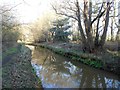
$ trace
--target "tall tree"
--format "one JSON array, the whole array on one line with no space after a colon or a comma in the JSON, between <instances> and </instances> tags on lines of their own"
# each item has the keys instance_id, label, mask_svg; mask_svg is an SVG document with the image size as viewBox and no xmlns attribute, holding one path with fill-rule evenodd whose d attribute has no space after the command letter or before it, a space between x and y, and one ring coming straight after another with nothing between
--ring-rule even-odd
<instances>
[{"instance_id":1,"label":"tall tree","mask_svg":"<svg viewBox=\"0 0 120 90\"><path fill-rule=\"evenodd\" d=\"M79 0L74 0L70 1L70 0L68 1L64 1L64 4L67 6L60 5L59 10L57 7L53 6L53 8L57 14L63 15L74 19L78 22L79 32L80 30L82 40L83 48L85 51L92 52L96 49L99 48L103 48L103 47L105 43L107 32L109 21L109 15L111 6L111 2L107 0L106 2L100 2L101 6L99 5L100 10L99 8L98 13L94 18L93 16L93 12L92 8L93 10L92 0L83 0L83 7L81 7ZM105 25L103 29L103 32L101 36L99 34L99 26L100 18L102 18L102 17L106 20L104 20ZM94 22L95 24L97 20L97 28L95 38L94 40L93 35L92 32L93 28L92 26Z\"/></svg>"},{"instance_id":2,"label":"tall tree","mask_svg":"<svg viewBox=\"0 0 120 90\"><path fill-rule=\"evenodd\" d=\"M20 24L14 15L15 11L13 14L12 12L12 8L13 10L16 6L20 5L18 3L18 5L11 7L7 7L5 6L6 5L0 6L0 12L1 10L0 14L2 17L1 24L2 22L2 42L6 42L7 40L7 42L12 41L17 41L19 37L19 28Z\"/></svg>"},{"instance_id":3,"label":"tall tree","mask_svg":"<svg viewBox=\"0 0 120 90\"><path fill-rule=\"evenodd\" d=\"M110 2L107 2L106 13L105 20L105 24L103 33L101 37L100 43L100 47L104 48L103 47L103 46L105 43L107 32L107 30L109 22L109 18L110 6Z\"/></svg>"}]
</instances>

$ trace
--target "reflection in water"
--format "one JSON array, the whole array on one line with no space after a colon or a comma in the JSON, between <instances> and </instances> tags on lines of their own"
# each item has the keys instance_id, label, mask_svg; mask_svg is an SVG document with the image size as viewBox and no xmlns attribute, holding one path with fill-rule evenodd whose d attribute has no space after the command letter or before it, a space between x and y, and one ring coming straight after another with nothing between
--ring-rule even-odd
<instances>
[{"instance_id":1,"label":"reflection in water","mask_svg":"<svg viewBox=\"0 0 120 90\"><path fill-rule=\"evenodd\" d=\"M69 58L64 57L56 54L48 50L37 47L36 47L33 49L32 64L35 69L37 74L41 79L43 87L48 88L119 88L120 80L119 82L119 77L113 74L103 71L94 69L87 66L74 61L70 61Z\"/></svg>"}]
</instances>

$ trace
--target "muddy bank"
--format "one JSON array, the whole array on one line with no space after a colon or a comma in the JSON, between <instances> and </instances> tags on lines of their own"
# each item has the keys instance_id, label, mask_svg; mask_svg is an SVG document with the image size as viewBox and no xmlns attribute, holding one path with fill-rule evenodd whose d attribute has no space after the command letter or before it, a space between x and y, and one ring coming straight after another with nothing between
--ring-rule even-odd
<instances>
[{"instance_id":1,"label":"muddy bank","mask_svg":"<svg viewBox=\"0 0 120 90\"><path fill-rule=\"evenodd\" d=\"M6 46L6 44L3 44L2 50L3 48L3 52L2 57L3 55L2 62L2 88L42 88L39 78L37 77L33 68L32 69L31 60L31 53L30 49L29 49L23 45L19 44L9 44L8 46L8 42Z\"/></svg>"},{"instance_id":2,"label":"muddy bank","mask_svg":"<svg viewBox=\"0 0 120 90\"><path fill-rule=\"evenodd\" d=\"M69 45L65 43L53 44L55 43L50 44L52 43L35 43L30 45L34 45L49 49L56 53L57 53L70 58L73 60L76 60L81 62L89 66L100 69L115 73L115 74L120 75L120 64L119 60L120 58L119 54L114 53L110 52L107 52L96 54L83 53L80 49L77 48L80 48L76 45L73 45L74 48L70 48L73 46L71 45Z\"/></svg>"}]
</instances>

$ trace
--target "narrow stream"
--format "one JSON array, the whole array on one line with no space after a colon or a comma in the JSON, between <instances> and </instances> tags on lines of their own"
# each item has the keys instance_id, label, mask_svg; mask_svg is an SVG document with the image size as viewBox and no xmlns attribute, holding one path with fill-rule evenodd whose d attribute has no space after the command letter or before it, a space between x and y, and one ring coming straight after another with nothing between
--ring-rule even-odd
<instances>
[{"instance_id":1,"label":"narrow stream","mask_svg":"<svg viewBox=\"0 0 120 90\"><path fill-rule=\"evenodd\" d=\"M33 67L36 71L37 76L40 78L42 82L43 88L115 88L120 89L120 81L118 76L112 73L96 69L92 68L80 63L80 62L70 60L70 59L60 55L56 54L49 50L38 47L32 46L28 46L32 51L32 59L31 63Z\"/></svg>"}]
</instances>

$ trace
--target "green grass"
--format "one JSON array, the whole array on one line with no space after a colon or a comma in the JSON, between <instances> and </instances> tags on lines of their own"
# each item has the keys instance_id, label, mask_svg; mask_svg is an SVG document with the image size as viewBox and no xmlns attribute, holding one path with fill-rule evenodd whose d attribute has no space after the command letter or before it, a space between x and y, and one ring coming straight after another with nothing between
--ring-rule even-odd
<instances>
[{"instance_id":1,"label":"green grass","mask_svg":"<svg viewBox=\"0 0 120 90\"><path fill-rule=\"evenodd\" d=\"M3 58L7 56L17 52L18 51L17 48L9 48L5 53L4 51L2 57L3 55Z\"/></svg>"},{"instance_id":2,"label":"green grass","mask_svg":"<svg viewBox=\"0 0 120 90\"><path fill-rule=\"evenodd\" d=\"M71 58L72 60L76 60L81 62L92 67L98 68L102 68L103 66L103 62L97 58L91 55L84 53L79 52L81 53L79 53L75 51L70 51L69 49L69 51L62 48L56 48L52 46L46 45L40 45L40 47L49 49L50 50L58 54Z\"/></svg>"}]
</instances>

